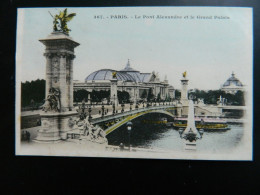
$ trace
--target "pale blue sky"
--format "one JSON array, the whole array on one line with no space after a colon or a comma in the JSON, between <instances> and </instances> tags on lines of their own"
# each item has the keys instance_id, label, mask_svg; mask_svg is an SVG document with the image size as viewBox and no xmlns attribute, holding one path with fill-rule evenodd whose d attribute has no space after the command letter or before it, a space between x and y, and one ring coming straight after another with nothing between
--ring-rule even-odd
<instances>
[{"instance_id":1,"label":"pale blue sky","mask_svg":"<svg viewBox=\"0 0 260 195\"><path fill-rule=\"evenodd\" d=\"M68 8L69 13L74 12L78 15L67 25L71 29L70 36L81 45L75 49L74 72L74 79L83 81L91 72L104 68L109 68L118 70L123 69L128 59L130 60L132 67L143 72L158 72L162 80L167 75L170 84L177 88L180 88L180 83L181 73L187 70L190 81L190 88L209 89L218 89L230 75L233 70L237 77L245 84L251 86L252 70L252 10L248 8L184 7L151 7L147 8L143 7L135 7L129 8L122 7L118 8ZM55 14L64 8L24 8L18 10L17 56L17 70L18 77L21 81L32 80L39 78L42 79L45 75L45 70L44 45L37 40L45 38L52 32L52 19L48 12ZM183 19L134 19L130 16L141 15L157 15L159 14L163 15L196 16L227 16L231 18L227 20ZM94 19L94 15L101 15L108 17L122 14L127 15L130 19Z\"/></svg>"}]
</instances>

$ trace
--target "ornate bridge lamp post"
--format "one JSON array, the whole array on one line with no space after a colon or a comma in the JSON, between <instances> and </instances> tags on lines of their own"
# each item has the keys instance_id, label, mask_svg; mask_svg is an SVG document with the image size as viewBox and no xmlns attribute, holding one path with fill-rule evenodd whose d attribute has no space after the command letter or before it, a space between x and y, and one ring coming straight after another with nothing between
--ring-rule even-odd
<instances>
[{"instance_id":1,"label":"ornate bridge lamp post","mask_svg":"<svg viewBox=\"0 0 260 195\"><path fill-rule=\"evenodd\" d=\"M113 115L115 115L115 104L114 102L112 108L113 106Z\"/></svg>"},{"instance_id":2,"label":"ornate bridge lamp post","mask_svg":"<svg viewBox=\"0 0 260 195\"><path fill-rule=\"evenodd\" d=\"M132 111L132 102L130 102L130 111Z\"/></svg>"},{"instance_id":3,"label":"ornate bridge lamp post","mask_svg":"<svg viewBox=\"0 0 260 195\"><path fill-rule=\"evenodd\" d=\"M92 110L90 105L88 109L89 115L89 122L92 118L91 113Z\"/></svg>"},{"instance_id":4,"label":"ornate bridge lamp post","mask_svg":"<svg viewBox=\"0 0 260 195\"><path fill-rule=\"evenodd\" d=\"M104 116L104 106L102 101L102 119Z\"/></svg>"},{"instance_id":5,"label":"ornate bridge lamp post","mask_svg":"<svg viewBox=\"0 0 260 195\"><path fill-rule=\"evenodd\" d=\"M79 106L79 111L78 109L80 120L84 120L85 119L87 114L86 114L85 110L86 106L85 108L85 102L83 98L81 106Z\"/></svg>"},{"instance_id":6,"label":"ornate bridge lamp post","mask_svg":"<svg viewBox=\"0 0 260 195\"><path fill-rule=\"evenodd\" d=\"M130 140L131 132L133 123L130 121L128 123L127 121L126 127L127 125L128 135L129 149L130 152L131 148L130 142L131 144Z\"/></svg>"},{"instance_id":7,"label":"ornate bridge lamp post","mask_svg":"<svg viewBox=\"0 0 260 195\"><path fill-rule=\"evenodd\" d=\"M125 107L123 100L121 106L122 107L121 112L122 114L124 111L124 105Z\"/></svg>"},{"instance_id":8,"label":"ornate bridge lamp post","mask_svg":"<svg viewBox=\"0 0 260 195\"><path fill-rule=\"evenodd\" d=\"M146 107L148 108L150 106L150 102L148 100L147 103Z\"/></svg>"}]
</instances>

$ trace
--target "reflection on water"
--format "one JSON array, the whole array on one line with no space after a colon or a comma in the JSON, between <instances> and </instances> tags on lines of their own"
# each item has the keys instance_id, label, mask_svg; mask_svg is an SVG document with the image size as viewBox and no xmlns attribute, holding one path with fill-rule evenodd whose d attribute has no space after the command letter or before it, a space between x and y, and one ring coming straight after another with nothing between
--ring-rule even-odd
<instances>
[{"instance_id":1,"label":"reflection on water","mask_svg":"<svg viewBox=\"0 0 260 195\"><path fill-rule=\"evenodd\" d=\"M180 137L178 131L171 127L169 128L161 126L161 127L150 125L136 125L131 132L130 142L134 147L153 148L158 148L170 150L178 150L176 151L183 150L184 145L183 141ZM237 146L241 139L243 135L243 126L239 125L230 125L230 130L218 132L215 131L211 132L205 132L202 139L197 141L197 151L205 151L220 152L226 150L231 149ZM129 142L128 137L128 133L125 127L123 126L115 132L111 133L108 137L109 144L114 145L119 145L121 142L128 146Z\"/></svg>"}]
</instances>

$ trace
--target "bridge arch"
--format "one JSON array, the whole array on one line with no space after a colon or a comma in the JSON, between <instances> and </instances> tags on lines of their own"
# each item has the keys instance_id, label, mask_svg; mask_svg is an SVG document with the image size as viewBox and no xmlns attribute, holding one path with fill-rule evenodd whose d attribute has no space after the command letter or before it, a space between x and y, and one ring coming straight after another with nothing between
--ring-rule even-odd
<instances>
[{"instance_id":1,"label":"bridge arch","mask_svg":"<svg viewBox=\"0 0 260 195\"><path fill-rule=\"evenodd\" d=\"M137 113L133 115L131 115L120 121L119 121L115 124L110 127L108 127L105 131L106 135L110 134L112 132L123 125L129 121L130 121L146 114L155 113L159 113L167 115L171 117L173 117L175 116L171 113L165 110L147 110L149 111L145 111Z\"/></svg>"}]
</instances>

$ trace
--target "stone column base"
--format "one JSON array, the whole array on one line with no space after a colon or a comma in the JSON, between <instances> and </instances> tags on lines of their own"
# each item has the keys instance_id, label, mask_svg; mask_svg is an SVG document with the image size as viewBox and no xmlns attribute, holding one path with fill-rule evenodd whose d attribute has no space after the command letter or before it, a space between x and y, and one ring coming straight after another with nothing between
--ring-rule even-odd
<instances>
[{"instance_id":1,"label":"stone column base","mask_svg":"<svg viewBox=\"0 0 260 195\"><path fill-rule=\"evenodd\" d=\"M188 151L196 151L196 141L191 142L187 140L185 142L185 148L184 149Z\"/></svg>"},{"instance_id":2,"label":"stone column base","mask_svg":"<svg viewBox=\"0 0 260 195\"><path fill-rule=\"evenodd\" d=\"M77 117L78 113L75 111L68 111L70 112L58 113L52 113L46 112L41 113L41 124L42 124L41 128L38 132L38 133L37 137L32 141L38 142L45 143L56 143L67 139L67 132L73 130L75 127L75 121Z\"/></svg>"}]
</instances>

